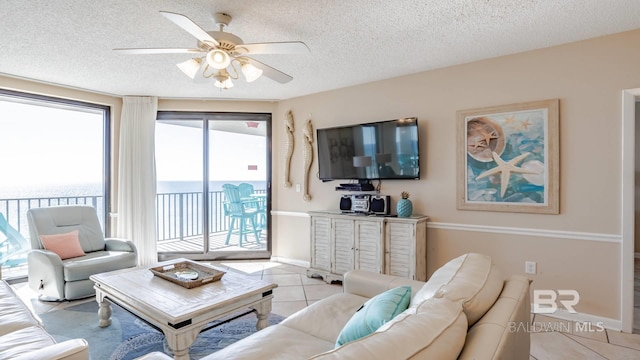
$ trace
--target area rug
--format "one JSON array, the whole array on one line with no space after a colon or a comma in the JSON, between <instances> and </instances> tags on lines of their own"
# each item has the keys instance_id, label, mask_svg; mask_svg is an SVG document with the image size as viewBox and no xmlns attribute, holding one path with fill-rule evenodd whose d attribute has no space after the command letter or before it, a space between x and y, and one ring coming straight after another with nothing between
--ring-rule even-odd
<instances>
[{"instance_id":1,"label":"area rug","mask_svg":"<svg viewBox=\"0 0 640 360\"><path fill-rule=\"evenodd\" d=\"M154 351L160 351L172 356L163 334L158 330L116 305L112 305L112 323L109 327L103 328L98 327L98 306L96 302L87 302L59 310L45 313L40 315L46 330L59 342L74 338L83 338L88 341L90 350L91 360L129 360ZM257 320L255 313L250 313L233 320L229 321L201 333L190 349L190 359L198 359L227 346L255 332ZM269 323L273 325L282 321L283 317L276 314L270 314ZM209 325L215 325L221 322L214 322Z\"/></svg>"}]
</instances>

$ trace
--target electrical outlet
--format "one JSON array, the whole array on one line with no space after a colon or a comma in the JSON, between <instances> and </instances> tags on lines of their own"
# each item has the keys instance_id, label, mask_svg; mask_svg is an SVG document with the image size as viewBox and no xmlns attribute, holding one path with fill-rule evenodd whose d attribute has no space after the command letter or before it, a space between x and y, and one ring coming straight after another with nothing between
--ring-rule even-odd
<instances>
[{"instance_id":1,"label":"electrical outlet","mask_svg":"<svg viewBox=\"0 0 640 360\"><path fill-rule=\"evenodd\" d=\"M525 273L530 274L536 274L537 272L537 263L534 261L525 261Z\"/></svg>"},{"instance_id":2,"label":"electrical outlet","mask_svg":"<svg viewBox=\"0 0 640 360\"><path fill-rule=\"evenodd\" d=\"M296 193L297 192L301 192L301 184L295 184Z\"/></svg>"}]
</instances>

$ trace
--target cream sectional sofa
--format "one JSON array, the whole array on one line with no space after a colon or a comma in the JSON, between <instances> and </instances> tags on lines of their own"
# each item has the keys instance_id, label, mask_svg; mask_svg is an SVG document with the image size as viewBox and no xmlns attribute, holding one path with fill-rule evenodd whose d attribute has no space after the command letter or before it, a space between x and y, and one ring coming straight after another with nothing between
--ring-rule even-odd
<instances>
[{"instance_id":1,"label":"cream sectional sofa","mask_svg":"<svg viewBox=\"0 0 640 360\"><path fill-rule=\"evenodd\" d=\"M39 320L20 299L6 281L0 279L0 359L43 360L55 360L59 359L74 360L89 360L88 343L83 339L73 339L58 343L46 332Z\"/></svg>"},{"instance_id":2,"label":"cream sectional sofa","mask_svg":"<svg viewBox=\"0 0 640 360\"><path fill-rule=\"evenodd\" d=\"M206 356L204 360L225 359L359 359L507 359L529 359L530 339L527 331L530 320L529 279L522 276L513 276L505 280L489 257L478 254L466 254L451 261L436 271L426 283L397 277L355 270L345 274L343 285L344 292L321 300L290 316L277 325L259 331L221 350ZM335 346L338 335L349 320L369 299L389 289L410 285L413 295L408 308L371 334L341 346ZM151 353L140 359L171 359L162 353Z\"/></svg>"}]
</instances>

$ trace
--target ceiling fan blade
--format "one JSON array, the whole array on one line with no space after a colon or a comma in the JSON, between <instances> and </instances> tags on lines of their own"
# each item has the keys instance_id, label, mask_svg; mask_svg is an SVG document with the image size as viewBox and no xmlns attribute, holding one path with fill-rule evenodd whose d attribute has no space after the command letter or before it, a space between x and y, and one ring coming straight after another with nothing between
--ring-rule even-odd
<instances>
[{"instance_id":1,"label":"ceiling fan blade","mask_svg":"<svg viewBox=\"0 0 640 360\"><path fill-rule=\"evenodd\" d=\"M243 57L242 59L263 71L263 75L277 82L282 83L289 83L294 78L282 72L261 62L251 58Z\"/></svg>"},{"instance_id":2,"label":"ceiling fan blade","mask_svg":"<svg viewBox=\"0 0 640 360\"><path fill-rule=\"evenodd\" d=\"M174 48L118 48L112 50L122 54L158 54L181 53L204 53L205 51L198 49Z\"/></svg>"},{"instance_id":3,"label":"ceiling fan blade","mask_svg":"<svg viewBox=\"0 0 640 360\"><path fill-rule=\"evenodd\" d=\"M305 54L311 52L307 45L303 42L299 41L293 41L291 42L278 42L258 43L237 45L235 49L240 51L244 50L251 54Z\"/></svg>"},{"instance_id":4,"label":"ceiling fan blade","mask_svg":"<svg viewBox=\"0 0 640 360\"><path fill-rule=\"evenodd\" d=\"M219 44L214 38L198 25L190 19L184 15L165 11L160 11L161 14L186 31L195 37L199 40L204 43L209 43L218 46Z\"/></svg>"}]
</instances>

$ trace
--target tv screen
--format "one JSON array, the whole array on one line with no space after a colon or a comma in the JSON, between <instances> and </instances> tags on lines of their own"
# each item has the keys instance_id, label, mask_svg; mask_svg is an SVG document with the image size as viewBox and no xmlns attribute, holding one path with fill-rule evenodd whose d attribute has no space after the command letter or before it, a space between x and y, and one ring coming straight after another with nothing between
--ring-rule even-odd
<instances>
[{"instance_id":1,"label":"tv screen","mask_svg":"<svg viewBox=\"0 0 640 360\"><path fill-rule=\"evenodd\" d=\"M419 179L419 158L417 117L393 120L322 129L317 129L317 137L319 176L320 180L349 179Z\"/></svg>"}]
</instances>

